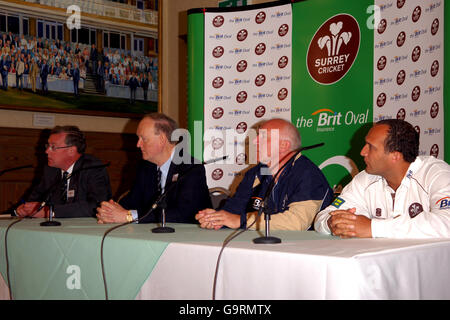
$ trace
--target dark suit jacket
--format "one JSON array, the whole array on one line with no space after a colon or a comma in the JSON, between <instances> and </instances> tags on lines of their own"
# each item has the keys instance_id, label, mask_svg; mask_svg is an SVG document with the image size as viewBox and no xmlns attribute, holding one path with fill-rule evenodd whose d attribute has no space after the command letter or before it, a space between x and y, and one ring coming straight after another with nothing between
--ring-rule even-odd
<instances>
[{"instance_id":1,"label":"dark suit jacket","mask_svg":"<svg viewBox=\"0 0 450 320\"><path fill-rule=\"evenodd\" d=\"M47 79L49 72L49 67L46 63L43 67L41 64L40 69L40 76L42 81L47 81Z\"/></svg>"},{"instance_id":2,"label":"dark suit jacket","mask_svg":"<svg viewBox=\"0 0 450 320\"><path fill-rule=\"evenodd\" d=\"M134 90L135 89L139 86L139 82L137 78L133 76L134 77L131 77L129 81L129 85L130 89Z\"/></svg>"},{"instance_id":3,"label":"dark suit jacket","mask_svg":"<svg viewBox=\"0 0 450 320\"><path fill-rule=\"evenodd\" d=\"M95 48L91 48L90 55L90 60L93 61L97 61L98 59L98 52L96 48L94 49Z\"/></svg>"},{"instance_id":4,"label":"dark suit jacket","mask_svg":"<svg viewBox=\"0 0 450 320\"><path fill-rule=\"evenodd\" d=\"M60 169L46 166L44 170L44 175L39 185L33 191L28 200L42 202L47 196L48 190L52 189L52 201L54 205L54 209L55 217L62 218L87 217L93 217L96 213L96 209L100 202L109 200L112 196L109 177L106 168L100 168L83 170L75 173L79 169L103 164L100 160L91 155L83 154L75 164L72 172L73 174L70 179L69 190L74 190L74 196L67 199L67 203L64 204L62 200L62 187L60 183L62 176Z\"/></svg>"},{"instance_id":5,"label":"dark suit jacket","mask_svg":"<svg viewBox=\"0 0 450 320\"><path fill-rule=\"evenodd\" d=\"M71 75L73 79L71 79L75 82L78 82L80 79L80 73L79 68L75 68L71 69Z\"/></svg>"},{"instance_id":6,"label":"dark suit jacket","mask_svg":"<svg viewBox=\"0 0 450 320\"><path fill-rule=\"evenodd\" d=\"M200 210L207 208L211 208L211 202L206 181L205 169L203 165L194 163L192 158L191 164L174 164L172 161L166 180L165 191L168 191L166 199L167 208L166 211L166 222L185 223L198 223L195 219L195 214ZM139 218L143 217L150 209L157 197L156 193L157 189L157 166L147 161L142 161L138 167L136 180L131 190L119 203L127 210L137 210ZM161 209L157 208L144 219L139 223L161 222Z\"/></svg>"},{"instance_id":7,"label":"dark suit jacket","mask_svg":"<svg viewBox=\"0 0 450 320\"><path fill-rule=\"evenodd\" d=\"M149 85L149 81L148 78L143 78L141 82L141 86L143 89L144 90L148 90Z\"/></svg>"}]
</instances>

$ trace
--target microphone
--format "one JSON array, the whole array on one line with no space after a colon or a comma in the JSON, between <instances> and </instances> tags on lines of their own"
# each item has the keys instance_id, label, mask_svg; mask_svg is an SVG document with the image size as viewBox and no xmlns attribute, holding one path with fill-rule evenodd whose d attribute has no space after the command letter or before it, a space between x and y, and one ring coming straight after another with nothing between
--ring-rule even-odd
<instances>
[{"instance_id":1,"label":"microphone","mask_svg":"<svg viewBox=\"0 0 450 320\"><path fill-rule=\"evenodd\" d=\"M25 165L11 168L2 170L0 170L0 176L8 172L14 171L27 168L33 168L33 165L29 164L30 165ZM0 213L1 214L8 214L9 209L5 211ZM15 209L14 212L15 214Z\"/></svg>"},{"instance_id":2,"label":"microphone","mask_svg":"<svg viewBox=\"0 0 450 320\"><path fill-rule=\"evenodd\" d=\"M313 145L305 147L300 148L299 153L300 151L309 150L315 148L320 147L324 145L323 141L322 143L320 143Z\"/></svg>"},{"instance_id":3,"label":"microphone","mask_svg":"<svg viewBox=\"0 0 450 320\"><path fill-rule=\"evenodd\" d=\"M257 211L259 212L260 209L265 195L266 190L263 186L267 186L268 175L262 175L261 180L258 185L257 185L253 188L252 189L251 193L252 195L248 210ZM256 176L255 179L257 178Z\"/></svg>"},{"instance_id":4,"label":"microphone","mask_svg":"<svg viewBox=\"0 0 450 320\"><path fill-rule=\"evenodd\" d=\"M219 161L227 159L229 156L227 155L222 157L221 157L205 161L202 162L203 165L211 164Z\"/></svg>"},{"instance_id":5,"label":"microphone","mask_svg":"<svg viewBox=\"0 0 450 320\"><path fill-rule=\"evenodd\" d=\"M20 166L7 169L3 170L0 171L0 176L4 174L5 173L18 170L26 168L32 168L34 167L30 164L28 165Z\"/></svg>"},{"instance_id":6,"label":"microphone","mask_svg":"<svg viewBox=\"0 0 450 320\"><path fill-rule=\"evenodd\" d=\"M270 237L270 214L267 207L269 197L275 185L275 182L278 176L290 161L296 157L301 151L316 148L324 145L324 143L321 143L313 145L299 148L278 170L274 176L273 176L261 202L261 204L258 211L258 215L255 221L260 217L264 210L265 216L265 236L253 239L254 244L264 244L277 243L281 243L281 239L274 237Z\"/></svg>"}]
</instances>

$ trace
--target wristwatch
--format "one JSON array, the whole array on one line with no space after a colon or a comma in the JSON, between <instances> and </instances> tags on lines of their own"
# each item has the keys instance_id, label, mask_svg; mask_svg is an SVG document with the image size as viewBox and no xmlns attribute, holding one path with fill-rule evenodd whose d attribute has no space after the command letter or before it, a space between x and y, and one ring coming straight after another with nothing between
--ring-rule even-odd
<instances>
[{"instance_id":1,"label":"wristwatch","mask_svg":"<svg viewBox=\"0 0 450 320\"><path fill-rule=\"evenodd\" d=\"M127 222L131 222L133 221L133 217L131 211L132 210L128 210L127 215Z\"/></svg>"}]
</instances>

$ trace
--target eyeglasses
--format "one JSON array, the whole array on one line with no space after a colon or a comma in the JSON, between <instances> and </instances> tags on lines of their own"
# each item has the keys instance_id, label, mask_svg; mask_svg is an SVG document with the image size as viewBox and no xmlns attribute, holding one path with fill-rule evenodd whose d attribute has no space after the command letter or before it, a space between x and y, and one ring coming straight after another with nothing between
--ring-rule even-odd
<instances>
[{"instance_id":1,"label":"eyeglasses","mask_svg":"<svg viewBox=\"0 0 450 320\"><path fill-rule=\"evenodd\" d=\"M45 147L46 151L48 148L50 151L54 151L59 149L63 149L68 148L73 146L64 146L58 147L54 145L46 144L45 143Z\"/></svg>"}]
</instances>

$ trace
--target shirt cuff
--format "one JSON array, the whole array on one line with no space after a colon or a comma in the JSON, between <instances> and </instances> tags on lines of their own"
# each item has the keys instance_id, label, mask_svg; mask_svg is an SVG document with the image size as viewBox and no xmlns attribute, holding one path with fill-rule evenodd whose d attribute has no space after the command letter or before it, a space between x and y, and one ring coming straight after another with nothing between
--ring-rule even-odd
<instances>
[{"instance_id":1,"label":"shirt cuff","mask_svg":"<svg viewBox=\"0 0 450 320\"><path fill-rule=\"evenodd\" d=\"M133 220L133 222L134 220L136 224L138 219L138 214L137 210L130 210Z\"/></svg>"},{"instance_id":2,"label":"shirt cuff","mask_svg":"<svg viewBox=\"0 0 450 320\"><path fill-rule=\"evenodd\" d=\"M378 238L387 237L389 233L388 227L388 223L391 219L388 220L384 219L371 219L371 229L372 237L374 238Z\"/></svg>"},{"instance_id":3,"label":"shirt cuff","mask_svg":"<svg viewBox=\"0 0 450 320\"><path fill-rule=\"evenodd\" d=\"M325 233L327 233L331 235L331 231L329 227L328 222L331 217L331 216L329 213L327 218L323 220L322 224L322 228Z\"/></svg>"}]
</instances>

